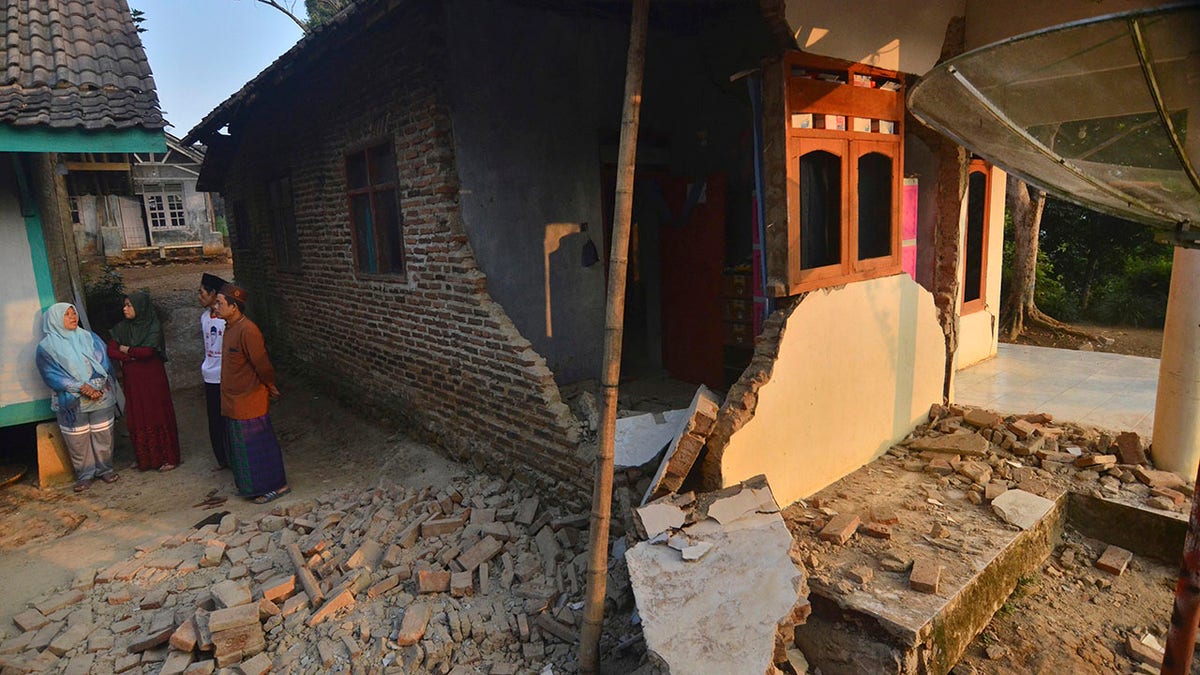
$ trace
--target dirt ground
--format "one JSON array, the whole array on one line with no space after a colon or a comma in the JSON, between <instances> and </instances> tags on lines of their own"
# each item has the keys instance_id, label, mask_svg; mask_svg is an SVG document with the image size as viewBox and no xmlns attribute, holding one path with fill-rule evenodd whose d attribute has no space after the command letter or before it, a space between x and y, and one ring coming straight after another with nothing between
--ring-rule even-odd
<instances>
[{"instance_id":1,"label":"dirt ground","mask_svg":"<svg viewBox=\"0 0 1200 675\"><path fill-rule=\"evenodd\" d=\"M164 325L170 358L168 368L180 437L182 464L170 473L137 471L126 431L120 423L115 460L122 478L111 486L98 482L90 491L77 495L69 489L39 491L34 474L0 491L0 578L5 580L5 593L0 594L0 623L9 627L11 616L23 609L28 601L51 587L69 584L78 568L98 566L128 557L137 545L188 528L214 510L194 507L213 490L229 499L219 507L246 519L279 505L255 505L238 497L229 471L217 472L208 439L199 365L202 360L196 291L201 273L206 270L229 278L233 272L228 265L175 264L121 269L127 291L148 287L156 303L171 317ZM272 417L282 443L292 495L278 503L311 498L332 490L374 484L385 477L403 487L438 485L468 474L468 468L444 458L432 449L374 421L368 421L310 387L299 373L280 372L281 401L272 406Z\"/></svg>"},{"instance_id":2,"label":"dirt ground","mask_svg":"<svg viewBox=\"0 0 1200 675\"><path fill-rule=\"evenodd\" d=\"M1104 551L1107 544L1070 530L1064 533L1063 542L1037 573L1021 579L1017 590L973 644L954 671L959 675L978 673L994 674L1019 672L1040 674L1075 673L1120 673L1139 672L1137 662L1131 659L1125 647L1128 636L1140 639L1148 633L1163 645L1172 607L1177 571L1168 565L1136 555L1125 572L1118 577L1094 568L1093 563ZM1200 673L1200 664L1193 660L1192 673Z\"/></svg>"},{"instance_id":3,"label":"dirt ground","mask_svg":"<svg viewBox=\"0 0 1200 675\"><path fill-rule=\"evenodd\" d=\"M1068 324L1074 329L1096 336L1090 340L1059 330L1050 329L1039 326L1028 327L1024 334L1017 339L1014 343L1065 349L1088 349L1087 344L1095 351L1156 358L1160 358L1163 334L1162 329L1146 328L1137 328L1125 326L1102 326L1087 324Z\"/></svg>"}]
</instances>

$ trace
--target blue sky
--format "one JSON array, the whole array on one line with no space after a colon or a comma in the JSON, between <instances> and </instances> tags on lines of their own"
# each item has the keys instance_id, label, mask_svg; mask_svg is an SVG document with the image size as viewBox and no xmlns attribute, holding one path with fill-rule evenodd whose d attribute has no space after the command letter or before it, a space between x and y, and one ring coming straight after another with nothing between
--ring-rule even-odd
<instances>
[{"instance_id":1,"label":"blue sky","mask_svg":"<svg viewBox=\"0 0 1200 675\"><path fill-rule=\"evenodd\" d=\"M142 26L148 30L140 35L151 65L161 106L169 123L168 131L181 138L208 113L293 45L302 35L301 31L285 14L254 0L129 0L130 8L145 11L146 19ZM296 12L304 16L303 2L296 2Z\"/></svg>"}]
</instances>

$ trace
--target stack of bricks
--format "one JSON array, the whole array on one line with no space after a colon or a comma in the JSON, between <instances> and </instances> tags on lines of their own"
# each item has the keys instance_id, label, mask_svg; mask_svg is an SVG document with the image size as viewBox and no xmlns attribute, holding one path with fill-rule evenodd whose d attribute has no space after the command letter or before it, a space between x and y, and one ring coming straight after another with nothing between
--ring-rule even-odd
<instances>
[{"instance_id":1,"label":"stack of bricks","mask_svg":"<svg viewBox=\"0 0 1200 675\"><path fill-rule=\"evenodd\" d=\"M5 673L61 672L164 673L366 672L423 673L471 672L514 673L519 668L566 668L573 661L586 572L586 516L565 514L530 493L523 496L502 480L479 476L434 489L408 490L389 485L354 493L339 493L285 506L241 522L235 515L139 547L134 556L99 570L82 571L69 589L48 593L12 619L17 633L7 638L0 629L0 670Z\"/></svg>"},{"instance_id":2,"label":"stack of bricks","mask_svg":"<svg viewBox=\"0 0 1200 675\"><path fill-rule=\"evenodd\" d=\"M221 189L234 217L231 225L236 279L250 290L250 315L263 329L273 354L282 360L292 356L344 398L383 416L401 417L408 427L459 460L475 458L495 472L514 469L546 493L560 489L586 497L590 491L590 457L578 453L578 423L562 399L550 368L488 292L487 279L477 263L463 225L449 109L440 76L447 61L440 6L415 4L392 11L365 35L321 56L321 62L305 73L303 87L276 87L237 126L238 148ZM404 263L403 273L370 274L359 271L346 193L345 156L382 143L389 143L395 152L398 188L388 196L398 201ZM295 226L303 272L280 267L265 181L287 167L293 193ZM313 316L321 316L320 328L312 327Z\"/></svg>"}]
</instances>

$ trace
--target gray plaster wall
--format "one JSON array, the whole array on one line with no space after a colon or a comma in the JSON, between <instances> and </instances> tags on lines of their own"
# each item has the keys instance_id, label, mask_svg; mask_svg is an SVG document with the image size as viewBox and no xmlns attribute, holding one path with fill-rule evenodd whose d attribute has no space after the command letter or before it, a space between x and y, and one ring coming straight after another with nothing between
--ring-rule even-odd
<instances>
[{"instance_id":1,"label":"gray plaster wall","mask_svg":"<svg viewBox=\"0 0 1200 675\"><path fill-rule=\"evenodd\" d=\"M605 295L604 212L612 207L602 203L602 164L615 164L623 94L628 33L628 21L478 0L455 0L447 5L450 64L448 87L463 220L477 260L488 277L488 292L501 304L521 332L546 359L561 384L600 376ZM750 116L743 83L729 84L728 75L756 64L767 42L754 8L748 3L731 40L714 36L713 27L682 35L652 30L649 41L641 119L639 164L679 175L703 176L718 171L734 177L751 169L737 157L740 146L747 145ZM590 238L603 261L588 268L581 265L584 246ZM548 238L554 251L547 257L547 234L577 227L582 231Z\"/></svg>"}]
</instances>

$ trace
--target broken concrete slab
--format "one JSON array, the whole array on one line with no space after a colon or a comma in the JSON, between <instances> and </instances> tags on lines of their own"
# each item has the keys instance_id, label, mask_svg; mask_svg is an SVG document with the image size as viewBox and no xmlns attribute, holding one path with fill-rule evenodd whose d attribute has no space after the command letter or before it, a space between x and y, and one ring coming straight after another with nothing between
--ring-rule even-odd
<instances>
[{"instance_id":1,"label":"broken concrete slab","mask_svg":"<svg viewBox=\"0 0 1200 675\"><path fill-rule=\"evenodd\" d=\"M790 643L791 627L807 615L807 586L803 575L788 555L793 540L779 513L750 512L726 525L708 517L684 530L691 537L712 544L707 554L695 561L685 561L674 548L642 541L625 554L648 650L669 667L671 673L766 673L772 667L778 633L785 635Z\"/></svg>"},{"instance_id":2,"label":"broken concrete slab","mask_svg":"<svg viewBox=\"0 0 1200 675\"><path fill-rule=\"evenodd\" d=\"M641 502L645 504L664 495L678 490L697 459L707 437L715 423L721 400L708 388L702 385L697 390L686 413L686 422L679 428L666 452L664 457Z\"/></svg>"},{"instance_id":3,"label":"broken concrete slab","mask_svg":"<svg viewBox=\"0 0 1200 675\"><path fill-rule=\"evenodd\" d=\"M1002 520L1023 530L1028 530L1037 525L1040 520L1054 507L1054 501L1017 489L1009 490L998 496L991 503L992 509Z\"/></svg>"},{"instance_id":4,"label":"broken concrete slab","mask_svg":"<svg viewBox=\"0 0 1200 675\"><path fill-rule=\"evenodd\" d=\"M920 437L914 440L909 446L911 450L975 456L984 456L991 445L983 436L976 432L962 432L949 435L936 437Z\"/></svg>"},{"instance_id":5,"label":"broken concrete slab","mask_svg":"<svg viewBox=\"0 0 1200 675\"><path fill-rule=\"evenodd\" d=\"M638 467L652 462L677 435L687 419L687 408L656 413L650 413L617 419L614 440L614 468Z\"/></svg>"},{"instance_id":6,"label":"broken concrete slab","mask_svg":"<svg viewBox=\"0 0 1200 675\"><path fill-rule=\"evenodd\" d=\"M707 509L707 516L722 524L727 524L746 515L757 512L768 513L778 511L778 507L769 489L765 487L759 488L751 488L747 487L736 494L718 499L710 504Z\"/></svg>"},{"instance_id":7,"label":"broken concrete slab","mask_svg":"<svg viewBox=\"0 0 1200 675\"><path fill-rule=\"evenodd\" d=\"M669 529L676 529L683 526L686 518L685 512L679 507L667 500L661 500L639 507L635 511L645 538L652 538Z\"/></svg>"}]
</instances>

